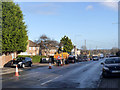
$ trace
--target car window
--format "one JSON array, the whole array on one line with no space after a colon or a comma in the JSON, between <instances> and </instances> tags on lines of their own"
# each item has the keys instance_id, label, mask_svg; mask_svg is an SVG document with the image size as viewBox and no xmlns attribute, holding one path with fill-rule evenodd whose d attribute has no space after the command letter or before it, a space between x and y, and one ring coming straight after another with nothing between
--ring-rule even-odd
<instances>
[{"instance_id":1,"label":"car window","mask_svg":"<svg viewBox=\"0 0 120 90\"><path fill-rule=\"evenodd\" d=\"M72 60L73 60L73 57L70 57L67 59Z\"/></svg>"},{"instance_id":2,"label":"car window","mask_svg":"<svg viewBox=\"0 0 120 90\"><path fill-rule=\"evenodd\" d=\"M114 59L107 59L105 60L105 64L111 64L116 63L120 63L120 59L118 58Z\"/></svg>"},{"instance_id":3,"label":"car window","mask_svg":"<svg viewBox=\"0 0 120 90\"><path fill-rule=\"evenodd\" d=\"M26 56L25 61L31 61L31 58L27 57Z\"/></svg>"},{"instance_id":4,"label":"car window","mask_svg":"<svg viewBox=\"0 0 120 90\"><path fill-rule=\"evenodd\" d=\"M19 58L18 57L16 61L22 61L26 58L20 57Z\"/></svg>"},{"instance_id":5,"label":"car window","mask_svg":"<svg viewBox=\"0 0 120 90\"><path fill-rule=\"evenodd\" d=\"M97 58L97 56L93 56L93 58Z\"/></svg>"}]
</instances>

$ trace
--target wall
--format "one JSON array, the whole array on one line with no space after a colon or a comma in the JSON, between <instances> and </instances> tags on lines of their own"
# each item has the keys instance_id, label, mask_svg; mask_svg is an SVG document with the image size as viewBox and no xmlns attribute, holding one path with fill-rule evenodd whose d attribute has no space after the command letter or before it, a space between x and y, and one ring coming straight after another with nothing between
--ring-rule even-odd
<instances>
[{"instance_id":1,"label":"wall","mask_svg":"<svg viewBox=\"0 0 120 90\"><path fill-rule=\"evenodd\" d=\"M17 57L17 54L16 53L12 53L8 55L2 54L4 55L0 56L0 68L3 68L5 64L12 60L12 59Z\"/></svg>"}]
</instances>

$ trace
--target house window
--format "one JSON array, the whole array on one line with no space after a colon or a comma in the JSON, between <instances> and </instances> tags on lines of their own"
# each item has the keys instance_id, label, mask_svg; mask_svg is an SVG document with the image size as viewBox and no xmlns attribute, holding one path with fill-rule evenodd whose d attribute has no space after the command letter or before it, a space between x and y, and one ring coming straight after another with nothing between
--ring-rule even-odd
<instances>
[{"instance_id":1,"label":"house window","mask_svg":"<svg viewBox=\"0 0 120 90\"><path fill-rule=\"evenodd\" d=\"M33 50L35 50L35 47L33 47Z\"/></svg>"},{"instance_id":2,"label":"house window","mask_svg":"<svg viewBox=\"0 0 120 90\"><path fill-rule=\"evenodd\" d=\"M39 47L37 47L37 50L39 50Z\"/></svg>"},{"instance_id":3,"label":"house window","mask_svg":"<svg viewBox=\"0 0 120 90\"><path fill-rule=\"evenodd\" d=\"M29 47L29 50L31 50L31 47Z\"/></svg>"}]
</instances>

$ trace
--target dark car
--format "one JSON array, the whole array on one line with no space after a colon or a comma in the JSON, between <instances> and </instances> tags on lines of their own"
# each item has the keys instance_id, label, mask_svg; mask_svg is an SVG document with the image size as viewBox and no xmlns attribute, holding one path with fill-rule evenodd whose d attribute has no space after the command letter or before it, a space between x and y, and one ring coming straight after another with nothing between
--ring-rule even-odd
<instances>
[{"instance_id":1,"label":"dark car","mask_svg":"<svg viewBox=\"0 0 120 90\"><path fill-rule=\"evenodd\" d=\"M119 57L115 57L113 58L109 58L105 60L105 61L101 63L103 66L103 68L102 73L103 77L112 76L116 75L114 76L119 75L120 75L120 58Z\"/></svg>"},{"instance_id":2,"label":"dark car","mask_svg":"<svg viewBox=\"0 0 120 90\"><path fill-rule=\"evenodd\" d=\"M76 61L76 60L75 56L71 55L69 55L68 60L69 63L75 63Z\"/></svg>"},{"instance_id":3,"label":"dark car","mask_svg":"<svg viewBox=\"0 0 120 90\"><path fill-rule=\"evenodd\" d=\"M16 58L16 60L12 60L12 62L11 66L15 66L18 65L18 67L22 67L23 68L27 66L31 67L32 65L32 59L28 57L18 57L20 58Z\"/></svg>"},{"instance_id":4,"label":"dark car","mask_svg":"<svg viewBox=\"0 0 120 90\"><path fill-rule=\"evenodd\" d=\"M88 61L88 59L86 55L81 55L79 58L79 62L86 61Z\"/></svg>"},{"instance_id":5,"label":"dark car","mask_svg":"<svg viewBox=\"0 0 120 90\"><path fill-rule=\"evenodd\" d=\"M42 58L41 63L49 63L49 60L51 59L47 58Z\"/></svg>"},{"instance_id":6,"label":"dark car","mask_svg":"<svg viewBox=\"0 0 120 90\"><path fill-rule=\"evenodd\" d=\"M88 59L86 55L84 57L83 55L82 61L88 61Z\"/></svg>"},{"instance_id":7,"label":"dark car","mask_svg":"<svg viewBox=\"0 0 120 90\"><path fill-rule=\"evenodd\" d=\"M98 56L94 56L92 57L93 61L95 61L99 60Z\"/></svg>"}]
</instances>

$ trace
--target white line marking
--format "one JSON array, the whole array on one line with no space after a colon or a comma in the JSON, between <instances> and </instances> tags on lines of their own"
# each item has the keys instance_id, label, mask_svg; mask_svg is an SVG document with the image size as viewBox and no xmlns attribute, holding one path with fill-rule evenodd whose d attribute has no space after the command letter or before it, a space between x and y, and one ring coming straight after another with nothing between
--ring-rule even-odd
<instances>
[{"instance_id":1,"label":"white line marking","mask_svg":"<svg viewBox=\"0 0 120 90\"><path fill-rule=\"evenodd\" d=\"M59 75L61 76L58 76L53 79L47 81L41 84L42 85L46 84L62 76L64 75Z\"/></svg>"},{"instance_id":2,"label":"white line marking","mask_svg":"<svg viewBox=\"0 0 120 90\"><path fill-rule=\"evenodd\" d=\"M40 81L50 77L54 75L51 75L42 79L36 80L39 81Z\"/></svg>"}]
</instances>

